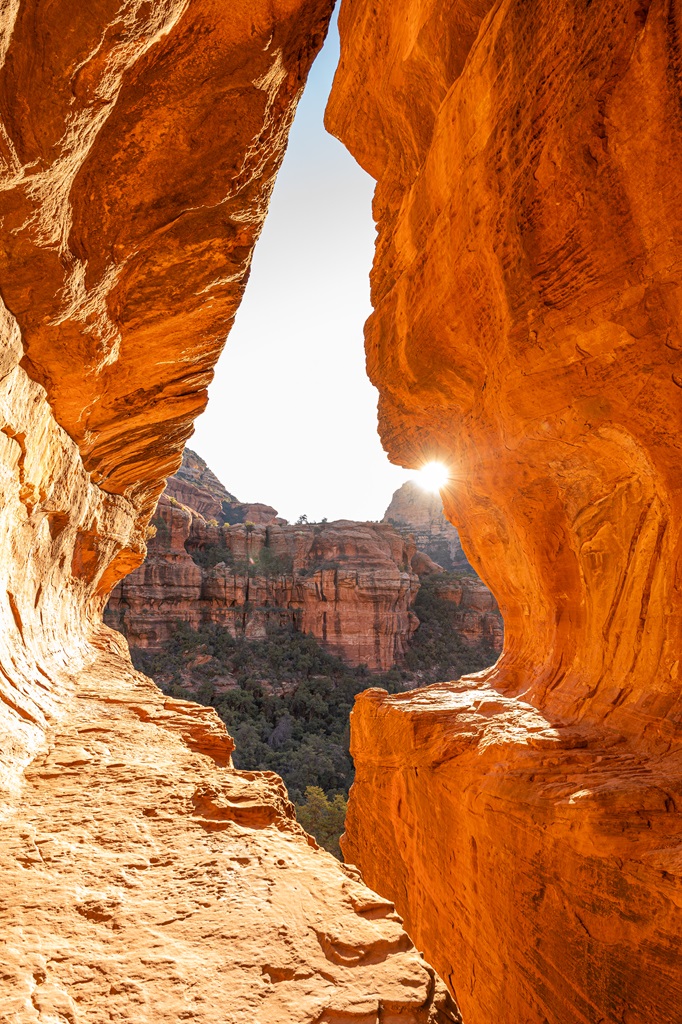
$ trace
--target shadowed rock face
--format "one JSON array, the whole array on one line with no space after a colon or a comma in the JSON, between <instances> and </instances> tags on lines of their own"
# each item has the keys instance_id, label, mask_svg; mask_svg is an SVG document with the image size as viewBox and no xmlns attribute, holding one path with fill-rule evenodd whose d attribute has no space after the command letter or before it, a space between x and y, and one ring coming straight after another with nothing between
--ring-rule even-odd
<instances>
[{"instance_id":1,"label":"shadowed rock face","mask_svg":"<svg viewBox=\"0 0 682 1024\"><path fill-rule=\"evenodd\" d=\"M680 410L682 378L682 221L680 97L682 6L672 0L558 0L457 0L453 3L344 0L340 16L342 57L328 112L329 125L375 178L378 237L366 338L369 373L380 391L380 430L392 459L408 466L439 457L451 466L455 482L443 495L468 557L499 600L505 623L505 653L486 676L410 698L361 697L354 715L353 753L358 769L345 848L383 892L393 894L416 940L457 990L467 1022L675 1022L682 995L681 924L682 690L680 683ZM448 729L461 736L448 747Z\"/></svg>"},{"instance_id":2,"label":"shadowed rock face","mask_svg":"<svg viewBox=\"0 0 682 1024\"><path fill-rule=\"evenodd\" d=\"M402 532L409 531L413 536L417 547L445 569L472 570L463 551L457 531L443 514L442 502L439 495L425 492L418 484L408 480L393 495L382 521L393 525Z\"/></svg>"},{"instance_id":3,"label":"shadowed rock face","mask_svg":"<svg viewBox=\"0 0 682 1024\"><path fill-rule=\"evenodd\" d=\"M101 612L113 584L142 561L146 524L168 473L175 469L239 300L300 90L326 30L331 0L100 0L89 4L12 0L0 6L0 305L0 855L1 1017L18 1024L194 1021L285 1024L399 1018L416 1024L444 1024L461 1019L450 997L412 945L392 907L314 846L296 824L280 779L233 771L232 742L214 714L187 702L170 701L132 667L121 638L101 624Z\"/></svg>"}]
</instances>

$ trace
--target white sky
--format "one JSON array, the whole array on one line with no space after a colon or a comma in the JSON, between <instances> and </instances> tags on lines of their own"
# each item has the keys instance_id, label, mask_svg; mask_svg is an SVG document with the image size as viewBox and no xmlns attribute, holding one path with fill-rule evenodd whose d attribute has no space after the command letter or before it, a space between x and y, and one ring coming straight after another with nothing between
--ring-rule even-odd
<instances>
[{"instance_id":1,"label":"white sky","mask_svg":"<svg viewBox=\"0 0 682 1024\"><path fill-rule=\"evenodd\" d=\"M250 281L234 327L217 368L206 413L198 419L189 446L200 454L228 489L242 501L271 503L290 522L305 513L310 520L345 518L363 520L381 519L394 490L414 474L391 465L380 445L376 425L377 394L365 375L363 324L370 312L368 276L372 261L375 232L370 209L374 183L323 126L323 114L338 58L338 38L335 19L326 44L313 68L296 119L263 233L255 251Z\"/></svg>"}]
</instances>

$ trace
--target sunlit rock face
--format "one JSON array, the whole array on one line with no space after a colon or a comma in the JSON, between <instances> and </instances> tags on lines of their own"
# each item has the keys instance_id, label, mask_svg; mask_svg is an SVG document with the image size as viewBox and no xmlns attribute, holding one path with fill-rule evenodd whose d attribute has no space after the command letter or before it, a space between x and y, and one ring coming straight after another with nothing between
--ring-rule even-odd
<instances>
[{"instance_id":1,"label":"sunlit rock face","mask_svg":"<svg viewBox=\"0 0 682 1024\"><path fill-rule=\"evenodd\" d=\"M312 525L256 525L252 523L222 526L206 520L193 509L173 502L163 495L152 523L156 533L149 543L147 560L113 590L104 621L125 633L131 645L156 650L173 636L180 621L196 629L215 624L247 638L264 638L270 628L284 627L315 636L324 649L354 665L366 664L370 669L388 670L401 660L420 621L410 609L419 590L419 577L409 568L415 545L385 524L344 521ZM207 565L202 555L216 552Z\"/></svg>"},{"instance_id":2,"label":"sunlit rock face","mask_svg":"<svg viewBox=\"0 0 682 1024\"><path fill-rule=\"evenodd\" d=\"M13 0L0 6L0 290L2 294L0 374L0 521L0 863L0 1016L13 1024L198 1021L205 1024L389 1019L390 1014L421 1024L459 1020L457 1009L404 933L393 908L306 840L277 777L235 772L231 767L232 742L212 712L166 698L131 666L122 638L101 624L101 612L112 586L144 557L146 523L168 473L176 468L241 293L295 105L330 16L330 0L251 0L227 5L209 0L107 0L88 4Z\"/></svg>"},{"instance_id":3,"label":"sunlit rock face","mask_svg":"<svg viewBox=\"0 0 682 1024\"><path fill-rule=\"evenodd\" d=\"M330 8L328 1L238 5L227 22L220 4L206 0L99 4L95 9L17 0L0 11L0 181L2 329L3 559L2 664L0 722L12 766L34 747L61 698L55 672L77 669L113 584L143 559L146 522L170 468L176 468L194 416L205 404L205 388L239 300L297 100L310 64L323 39Z\"/></svg>"},{"instance_id":4,"label":"sunlit rock face","mask_svg":"<svg viewBox=\"0 0 682 1024\"><path fill-rule=\"evenodd\" d=\"M382 891L393 895L416 940L459 994L465 1020L568 1024L589 1021L672 1022L679 1017L682 868L682 698L680 682L680 402L682 398L680 119L680 4L665 1L465 0L452 3L343 0L340 17L342 58L328 112L329 125L378 182L374 209L379 229L372 285L374 310L366 334L369 371L380 392L380 432L392 458L408 466L439 457L454 475L444 503L472 563L497 597L505 619L505 653L486 676L410 698L361 697L354 714L353 749L357 772L345 849Z\"/></svg>"}]
</instances>

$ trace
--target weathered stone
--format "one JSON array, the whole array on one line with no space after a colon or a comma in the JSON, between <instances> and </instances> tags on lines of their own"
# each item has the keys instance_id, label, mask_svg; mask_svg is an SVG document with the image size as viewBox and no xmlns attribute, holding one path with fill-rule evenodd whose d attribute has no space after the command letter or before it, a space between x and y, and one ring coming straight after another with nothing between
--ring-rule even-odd
<instances>
[{"instance_id":1,"label":"weathered stone","mask_svg":"<svg viewBox=\"0 0 682 1024\"><path fill-rule=\"evenodd\" d=\"M164 697L149 680L134 672L121 637L101 625L101 612L114 583L142 561L147 520L168 473L176 467L238 303L296 103L331 13L331 0L236 0L228 6L211 0L107 0L86 4L11 0L0 5L0 341L0 817L0 1017L9 1024L153 1024L191 1019L206 1024L390 1019L390 1015L421 1024L459 1020L458 1012L407 937L393 908L311 843L296 824L281 782L275 776L237 773L229 766L232 742L214 712Z\"/></svg>"},{"instance_id":2,"label":"weathered stone","mask_svg":"<svg viewBox=\"0 0 682 1024\"><path fill-rule=\"evenodd\" d=\"M217 525L163 495L153 522L154 533L145 563L114 588L105 616L108 624L122 631L132 645L156 650L173 635L180 620L195 629L210 623L228 628L232 634L263 639L269 627L287 626L316 637L325 650L344 658L349 664L387 670L401 660L419 621L410 609L419 588L419 579L409 568L414 546L389 525L346 521L296 526ZM219 563L201 569L191 556L214 550Z\"/></svg>"},{"instance_id":3,"label":"weathered stone","mask_svg":"<svg viewBox=\"0 0 682 1024\"><path fill-rule=\"evenodd\" d=\"M485 676L406 698L362 697L354 714L353 751L357 772L345 849L407 918L408 930L457 991L468 1023L577 1024L611 1022L674 1024L681 1000L682 779L680 389L682 382L682 124L680 117L682 8L677 0L459 0L445 5L429 0L343 0L340 16L342 54L328 113L329 124L378 182L374 205L378 237L366 338L368 370L380 393L380 428L385 448L403 466L439 458L451 468L444 505L475 568L497 597L505 620L505 654Z\"/></svg>"},{"instance_id":4,"label":"weathered stone","mask_svg":"<svg viewBox=\"0 0 682 1024\"><path fill-rule=\"evenodd\" d=\"M429 493L415 482L407 481L393 495L382 521L394 525L398 530L410 532L414 537L416 546L446 570L472 570L463 550L457 530L445 517L441 498L437 494Z\"/></svg>"}]
</instances>

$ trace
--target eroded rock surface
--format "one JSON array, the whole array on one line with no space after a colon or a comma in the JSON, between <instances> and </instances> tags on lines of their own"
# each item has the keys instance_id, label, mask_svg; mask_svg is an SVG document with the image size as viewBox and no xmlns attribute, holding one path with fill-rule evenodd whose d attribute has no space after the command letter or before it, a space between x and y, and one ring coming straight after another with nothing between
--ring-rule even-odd
<instances>
[{"instance_id":1,"label":"eroded rock surface","mask_svg":"<svg viewBox=\"0 0 682 1024\"><path fill-rule=\"evenodd\" d=\"M459 1020L452 1002L407 938L392 907L305 839L277 777L239 774L230 767L232 742L213 712L163 697L151 681L135 673L120 639L100 623L110 588L144 557L147 521L169 472L174 471L239 301L300 90L327 28L331 0L237 0L227 8L214 0L109 0L93 4L13 0L0 6L0 342L0 521L0 1020L5 1024L104 1024L108 1022L325 1022L403 1019L422 1024Z\"/></svg>"},{"instance_id":2,"label":"eroded rock surface","mask_svg":"<svg viewBox=\"0 0 682 1024\"><path fill-rule=\"evenodd\" d=\"M401 531L409 531L413 536L418 550L422 551L447 570L471 568L463 551L457 530L445 517L441 500L439 496L426 491L413 481L407 481L393 495L382 521L391 524Z\"/></svg>"},{"instance_id":3,"label":"eroded rock surface","mask_svg":"<svg viewBox=\"0 0 682 1024\"><path fill-rule=\"evenodd\" d=\"M275 509L262 503L242 503L224 487L202 458L186 446L183 452L181 464L176 473L168 479L164 494L197 512L204 518L210 521L214 519L220 525L227 523L248 522L261 525L277 524L286 525L286 520L279 518Z\"/></svg>"},{"instance_id":4,"label":"eroded rock surface","mask_svg":"<svg viewBox=\"0 0 682 1024\"><path fill-rule=\"evenodd\" d=\"M410 943L392 904L369 890L351 868L346 871L302 832L278 776L234 771L229 765L232 743L213 711L163 696L150 680L131 670L119 635L102 628L97 659L74 679L65 718L27 770L19 801L5 809L0 835L3 884L0 900L0 1019L5 1024L129 1022L135 1024L194 1020L212 1024L306 1024L397 1019L412 1024L457 1024L461 1019L443 984Z\"/></svg>"},{"instance_id":5,"label":"eroded rock surface","mask_svg":"<svg viewBox=\"0 0 682 1024\"><path fill-rule=\"evenodd\" d=\"M682 7L671 0L551 0L461 0L445 5L428 0L343 0L340 17L342 57L328 112L329 124L377 181L378 240L366 337L369 373L380 391L380 429L392 459L411 466L436 457L450 464L453 483L442 495L469 559L498 599L505 621L505 650L495 669L469 682L454 699L450 687L405 699L361 698L354 716L353 750L358 773L345 849L405 915L411 932L457 991L468 1023L675 1022L679 1016L682 965L680 778L682 773L680 408L682 379L682 192L679 186ZM533 751L533 727L527 716L546 723L550 753ZM493 727L478 719L481 701L497 708ZM562 744L567 731L577 735L578 753Z\"/></svg>"},{"instance_id":6,"label":"eroded rock surface","mask_svg":"<svg viewBox=\"0 0 682 1024\"><path fill-rule=\"evenodd\" d=\"M402 658L419 621L410 609L419 588L419 577L409 569L414 546L389 525L343 521L325 524L296 526L240 524L219 526L162 495L153 523L155 531L145 563L115 588L106 611L106 622L123 631L132 645L156 650L174 634L179 620L196 629L209 623L224 626L234 635L264 638L269 627L289 626L316 637L325 649L354 665L366 664L372 669L390 669Z\"/></svg>"}]
</instances>

